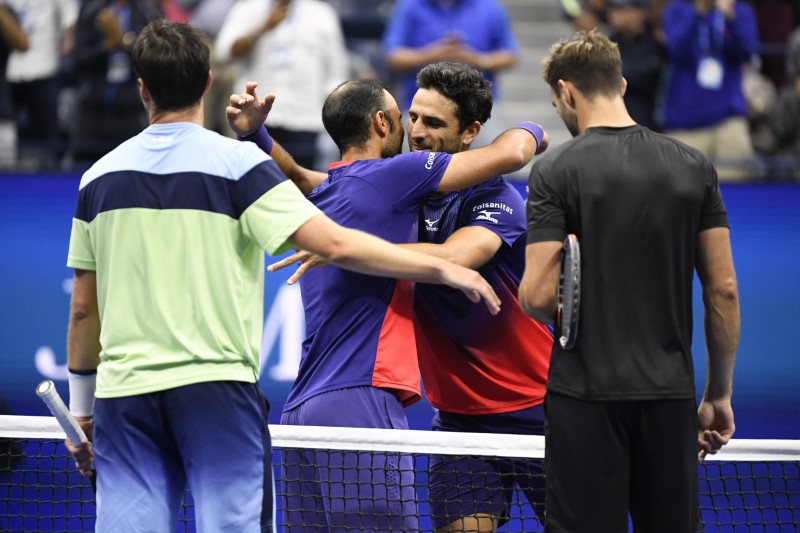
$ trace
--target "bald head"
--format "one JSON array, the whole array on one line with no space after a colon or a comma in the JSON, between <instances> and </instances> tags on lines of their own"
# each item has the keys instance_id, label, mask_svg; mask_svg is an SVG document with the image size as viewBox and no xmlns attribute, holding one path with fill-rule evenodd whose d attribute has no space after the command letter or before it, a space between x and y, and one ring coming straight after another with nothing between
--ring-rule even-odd
<instances>
[{"instance_id":1,"label":"bald head","mask_svg":"<svg viewBox=\"0 0 800 533\"><path fill-rule=\"evenodd\" d=\"M379 111L383 111L391 122L390 110L393 99L384 84L376 80L369 79L346 81L333 90L327 98L323 106L322 117L324 127L339 149L342 154L349 149L362 146L369 140L371 125L373 118Z\"/></svg>"}]
</instances>

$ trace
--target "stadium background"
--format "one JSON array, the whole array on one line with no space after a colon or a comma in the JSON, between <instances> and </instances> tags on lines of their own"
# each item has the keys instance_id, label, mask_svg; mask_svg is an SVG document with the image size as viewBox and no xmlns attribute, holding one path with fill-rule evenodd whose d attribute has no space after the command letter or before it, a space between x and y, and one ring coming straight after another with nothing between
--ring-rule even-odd
<instances>
[{"instance_id":1,"label":"stadium background","mask_svg":"<svg viewBox=\"0 0 800 533\"><path fill-rule=\"evenodd\" d=\"M797 340L797 319L800 315L800 184L784 183L723 184L723 193L729 212L742 308L742 331L734 387L734 404L738 438L800 438L800 351ZM35 385L44 378L54 379L61 393L67 395L65 343L72 273L65 265L72 216L79 182L78 174L1 174L0 179L0 313L0 393L13 415L46 415L46 410L34 393ZM265 332L263 345L261 384L272 406L271 422L276 423L296 368L303 331L302 310L297 289L284 285L289 273L267 274L265 288ZM705 366L700 294L696 285L694 350L698 390L702 390ZM407 410L413 429L428 429L432 411L425 400ZM525 195L523 181L515 183Z\"/></svg>"}]
</instances>

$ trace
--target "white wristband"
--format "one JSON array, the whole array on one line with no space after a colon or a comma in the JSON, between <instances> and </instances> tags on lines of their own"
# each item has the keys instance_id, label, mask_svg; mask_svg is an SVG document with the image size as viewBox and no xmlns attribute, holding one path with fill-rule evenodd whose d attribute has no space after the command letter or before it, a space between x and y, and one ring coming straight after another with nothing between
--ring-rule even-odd
<instances>
[{"instance_id":1,"label":"white wristband","mask_svg":"<svg viewBox=\"0 0 800 533\"><path fill-rule=\"evenodd\" d=\"M69 409L71 414L76 417L89 417L93 416L95 401L96 378L97 376L96 372L89 374L79 374L68 371L70 399L69 397Z\"/></svg>"}]
</instances>

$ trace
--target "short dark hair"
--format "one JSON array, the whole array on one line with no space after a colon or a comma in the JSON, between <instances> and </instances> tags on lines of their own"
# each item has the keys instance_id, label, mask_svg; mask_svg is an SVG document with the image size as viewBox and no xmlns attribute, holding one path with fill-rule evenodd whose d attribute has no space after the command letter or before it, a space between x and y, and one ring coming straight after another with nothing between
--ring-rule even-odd
<instances>
[{"instance_id":1,"label":"short dark hair","mask_svg":"<svg viewBox=\"0 0 800 533\"><path fill-rule=\"evenodd\" d=\"M493 104L492 85L478 70L464 63L452 62L438 62L426 66L417 74L417 87L436 91L452 101L456 104L460 128L463 132L467 127L476 121L483 124L490 118Z\"/></svg>"},{"instance_id":2,"label":"short dark hair","mask_svg":"<svg viewBox=\"0 0 800 533\"><path fill-rule=\"evenodd\" d=\"M151 22L143 29L134 42L132 53L133 68L137 76L142 79L157 109L161 111L184 109L196 105L204 93L210 69L210 51L207 39L201 31L186 24L169 22L162 19Z\"/></svg>"},{"instance_id":3,"label":"short dark hair","mask_svg":"<svg viewBox=\"0 0 800 533\"><path fill-rule=\"evenodd\" d=\"M598 95L611 95L621 92L622 76L622 63L618 46L596 29L591 31L578 31L569 40L561 40L550 47L549 54L543 61L543 78L559 96L558 79L572 82L581 93L588 98Z\"/></svg>"},{"instance_id":4,"label":"short dark hair","mask_svg":"<svg viewBox=\"0 0 800 533\"><path fill-rule=\"evenodd\" d=\"M389 107L386 97L387 86L378 80L370 79L345 81L333 90L325 100L322 111L322 118L324 127L339 149L341 153L353 147L363 146L369 138L372 119L378 111L384 111L390 126L393 130L394 124L389 113Z\"/></svg>"}]
</instances>

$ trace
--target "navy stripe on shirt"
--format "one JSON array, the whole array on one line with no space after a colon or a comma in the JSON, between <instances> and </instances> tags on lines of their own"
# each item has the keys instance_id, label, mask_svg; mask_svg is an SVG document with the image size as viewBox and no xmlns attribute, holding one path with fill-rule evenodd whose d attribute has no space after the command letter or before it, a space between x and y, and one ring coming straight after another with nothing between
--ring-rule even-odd
<instances>
[{"instance_id":1,"label":"navy stripe on shirt","mask_svg":"<svg viewBox=\"0 0 800 533\"><path fill-rule=\"evenodd\" d=\"M287 179L273 161L269 160L256 165L238 180L233 180L197 172L188 172L165 174L155 174L131 170L118 171L105 174L93 180L80 191L75 214L76 219L90 222L101 213L118 209L132 208L167 209L186 209L207 211L222 214L238 220L243 212L262 195Z\"/></svg>"}]
</instances>

